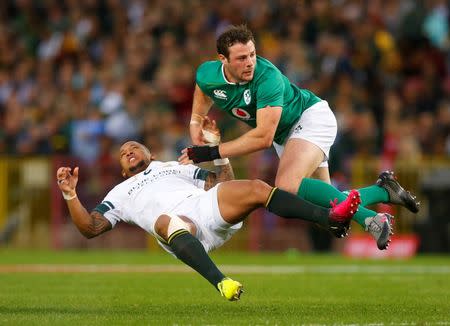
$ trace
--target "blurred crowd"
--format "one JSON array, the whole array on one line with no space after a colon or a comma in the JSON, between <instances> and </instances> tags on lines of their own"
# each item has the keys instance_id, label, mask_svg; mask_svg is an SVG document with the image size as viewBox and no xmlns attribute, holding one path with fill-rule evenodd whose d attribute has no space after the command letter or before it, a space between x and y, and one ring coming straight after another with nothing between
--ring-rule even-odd
<instances>
[{"instance_id":1,"label":"blurred crowd","mask_svg":"<svg viewBox=\"0 0 450 326\"><path fill-rule=\"evenodd\" d=\"M298 86L310 89L329 102L338 119L339 133L333 150L335 169L344 169L345 161L357 155L381 155L389 161L402 157L413 159L427 155L450 156L450 72L449 3L444 0L313 0L309 1L291 0L188 0L5 0L0 2L0 155L73 154L90 164L111 159L111 150L122 141L133 138L145 142L161 160L177 159L180 149L189 144L188 127L196 67L203 61L216 59L215 41L218 34L230 24L246 23L254 32L257 43L257 52L270 60ZM242 126L215 112L220 127L226 129L225 137Z\"/></svg>"}]
</instances>

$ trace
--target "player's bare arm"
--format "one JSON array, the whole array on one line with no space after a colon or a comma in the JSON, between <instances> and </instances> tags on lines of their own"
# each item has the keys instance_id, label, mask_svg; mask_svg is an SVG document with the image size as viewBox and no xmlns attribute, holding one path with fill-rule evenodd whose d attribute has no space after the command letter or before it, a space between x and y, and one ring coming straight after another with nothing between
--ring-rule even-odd
<instances>
[{"instance_id":1,"label":"player's bare arm","mask_svg":"<svg viewBox=\"0 0 450 326\"><path fill-rule=\"evenodd\" d=\"M112 229L112 226L110 222L102 215L98 212L94 211L90 213L90 222L86 224L85 224L80 228L77 224L77 227L82 234L87 238L92 238Z\"/></svg>"},{"instance_id":2,"label":"player's bare arm","mask_svg":"<svg viewBox=\"0 0 450 326\"><path fill-rule=\"evenodd\" d=\"M281 107L266 107L257 111L257 126L236 139L220 144L219 151L221 157L233 157L251 153L268 148L272 145L276 130L281 117L282 109Z\"/></svg>"},{"instance_id":3,"label":"player's bare arm","mask_svg":"<svg viewBox=\"0 0 450 326\"><path fill-rule=\"evenodd\" d=\"M213 103L212 99L205 95L198 85L196 85L194 93L190 125L190 134L193 145L204 145L205 143L202 132L202 124L204 119L208 113Z\"/></svg>"},{"instance_id":4,"label":"player's bare arm","mask_svg":"<svg viewBox=\"0 0 450 326\"><path fill-rule=\"evenodd\" d=\"M111 229L112 225L104 216L97 212L88 213L85 208L79 200L76 193L76 187L78 180L79 167L77 167L73 170L69 167L60 167L57 171L57 182L59 187L62 192L65 199L72 219L81 234L87 238L93 238Z\"/></svg>"},{"instance_id":5,"label":"player's bare arm","mask_svg":"<svg viewBox=\"0 0 450 326\"><path fill-rule=\"evenodd\" d=\"M231 164L228 163L228 164L216 166L215 168L215 172L210 171L205 181L205 185L203 189L208 190L210 189L219 183L226 181L234 180L235 179L233 170Z\"/></svg>"},{"instance_id":6,"label":"player's bare arm","mask_svg":"<svg viewBox=\"0 0 450 326\"><path fill-rule=\"evenodd\" d=\"M225 158L238 156L254 152L268 148L272 145L276 130L281 117L282 109L281 107L268 107L257 110L257 126L236 139L222 143L217 146L208 147L204 146L186 148L182 150L182 155L177 159L181 164L200 163L200 162L211 161L220 158Z\"/></svg>"}]
</instances>

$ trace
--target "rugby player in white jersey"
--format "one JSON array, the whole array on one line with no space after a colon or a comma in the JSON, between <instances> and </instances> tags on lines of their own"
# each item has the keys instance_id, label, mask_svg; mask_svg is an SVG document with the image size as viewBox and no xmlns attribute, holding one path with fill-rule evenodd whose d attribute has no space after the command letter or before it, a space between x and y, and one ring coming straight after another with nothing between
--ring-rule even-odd
<instances>
[{"instance_id":1,"label":"rugby player in white jersey","mask_svg":"<svg viewBox=\"0 0 450 326\"><path fill-rule=\"evenodd\" d=\"M164 162L156 161L147 147L135 141L128 141L121 146L119 157L123 177L127 179L114 187L106 196L102 202L89 213L77 197L76 190L80 168L59 167L56 174L58 185L66 201L72 220L82 234L88 238L93 238L111 229L120 221L137 225L153 235L164 249L194 269L210 282L228 301L238 300L242 291L241 283L226 277L209 258L207 252L219 247L241 228L242 222L250 212L257 208L262 207L284 218L294 218L312 221L330 229L351 219L360 204L360 196L356 190L352 190L346 200L329 208L318 206L280 189L272 187L260 180L234 180L232 168L228 160L216 161L216 172L211 172L193 165L182 165L177 162Z\"/></svg>"}]
</instances>

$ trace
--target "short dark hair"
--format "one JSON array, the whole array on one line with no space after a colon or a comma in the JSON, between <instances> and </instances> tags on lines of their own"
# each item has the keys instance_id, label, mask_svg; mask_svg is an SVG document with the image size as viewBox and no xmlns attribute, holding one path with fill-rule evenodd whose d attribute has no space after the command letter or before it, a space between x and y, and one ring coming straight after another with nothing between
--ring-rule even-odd
<instances>
[{"instance_id":1,"label":"short dark hair","mask_svg":"<svg viewBox=\"0 0 450 326\"><path fill-rule=\"evenodd\" d=\"M240 25L236 26L232 25L226 29L218 38L216 44L218 54L223 54L227 59L229 56L229 47L230 47L237 43L247 44L250 40L255 44L255 40L252 32L248 29L246 25Z\"/></svg>"}]
</instances>

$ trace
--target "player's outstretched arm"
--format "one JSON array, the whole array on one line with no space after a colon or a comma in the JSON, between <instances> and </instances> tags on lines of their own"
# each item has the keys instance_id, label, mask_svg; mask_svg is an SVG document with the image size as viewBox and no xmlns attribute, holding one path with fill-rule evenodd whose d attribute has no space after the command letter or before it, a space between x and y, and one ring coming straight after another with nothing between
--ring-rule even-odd
<instances>
[{"instance_id":1,"label":"player's outstretched arm","mask_svg":"<svg viewBox=\"0 0 450 326\"><path fill-rule=\"evenodd\" d=\"M95 211L89 214L78 198L76 192L76 187L78 180L79 167L77 167L73 170L69 167L59 167L56 174L58 186L62 192L67 204L72 220L80 232L82 234L87 238L92 238L111 229L112 227L111 223L102 215Z\"/></svg>"},{"instance_id":2,"label":"player's outstretched arm","mask_svg":"<svg viewBox=\"0 0 450 326\"><path fill-rule=\"evenodd\" d=\"M266 107L257 111L256 118L256 122L257 126L236 139L220 144L219 149L220 155L223 157L234 157L254 152L271 147L281 116L282 111L281 107Z\"/></svg>"},{"instance_id":3,"label":"player's outstretched arm","mask_svg":"<svg viewBox=\"0 0 450 326\"><path fill-rule=\"evenodd\" d=\"M279 121L281 117L281 107L265 107L267 108L257 110L257 127L252 129L238 138L215 146L194 146L187 148L182 151L182 155L178 159L180 163L185 164L191 162L198 163L215 160L226 157L234 157L258 151L264 149L269 148L272 144Z\"/></svg>"},{"instance_id":4,"label":"player's outstretched arm","mask_svg":"<svg viewBox=\"0 0 450 326\"><path fill-rule=\"evenodd\" d=\"M212 99L205 95L198 85L196 85L194 93L190 125L190 134L193 145L205 145L205 140L202 133L202 126L203 120L208 113L213 103Z\"/></svg>"},{"instance_id":5,"label":"player's outstretched arm","mask_svg":"<svg viewBox=\"0 0 450 326\"><path fill-rule=\"evenodd\" d=\"M214 160L215 170L214 172L210 171L205 182L205 191L213 187L217 184L226 181L234 180L234 173L231 165L228 159L217 159L219 160ZM218 146L221 140L221 136L220 131L217 126L215 120L211 120L208 116L205 116L202 123L202 131L204 139L207 145L212 146Z\"/></svg>"}]
</instances>

